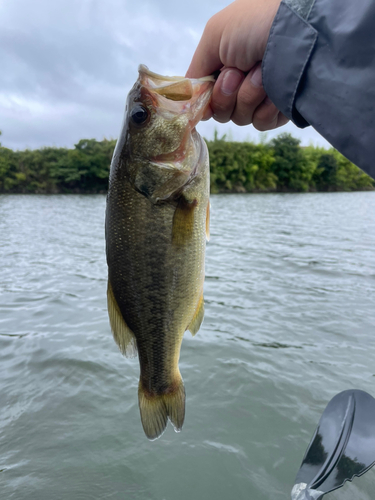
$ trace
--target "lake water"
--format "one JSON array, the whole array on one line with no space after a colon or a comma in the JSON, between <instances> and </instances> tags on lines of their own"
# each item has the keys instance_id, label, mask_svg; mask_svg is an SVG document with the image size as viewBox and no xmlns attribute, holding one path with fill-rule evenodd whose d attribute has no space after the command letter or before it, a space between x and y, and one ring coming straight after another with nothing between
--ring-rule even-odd
<instances>
[{"instance_id":1,"label":"lake water","mask_svg":"<svg viewBox=\"0 0 375 500\"><path fill-rule=\"evenodd\" d=\"M288 500L297 470L321 414L329 400L340 391L351 388L362 389L375 396L375 192L346 193L239 195L216 195L212 197L211 240L208 246L205 290L206 314L203 326L194 339L187 331L182 346L180 366L187 393L185 425L181 433L175 433L170 425L161 439L149 443L142 430L137 402L138 360L123 358L112 338L106 313L106 272L104 230L105 196L0 196L0 498L6 500L83 500L94 499L127 500ZM375 469L325 498L367 500L373 498Z\"/></svg>"}]
</instances>

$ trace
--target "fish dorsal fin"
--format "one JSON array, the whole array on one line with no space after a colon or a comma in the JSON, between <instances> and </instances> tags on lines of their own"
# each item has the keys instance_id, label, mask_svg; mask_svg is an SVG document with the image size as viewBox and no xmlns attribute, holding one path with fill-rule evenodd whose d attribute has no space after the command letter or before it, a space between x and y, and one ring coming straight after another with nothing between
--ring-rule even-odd
<instances>
[{"instance_id":1,"label":"fish dorsal fin","mask_svg":"<svg viewBox=\"0 0 375 500\"><path fill-rule=\"evenodd\" d=\"M113 293L112 287L108 279L107 299L110 324L114 339L123 355L127 357L135 357L137 354L137 346L135 337L133 333L127 325L121 313Z\"/></svg>"},{"instance_id":2,"label":"fish dorsal fin","mask_svg":"<svg viewBox=\"0 0 375 500\"><path fill-rule=\"evenodd\" d=\"M210 237L210 203L208 200L206 215L206 240L209 241Z\"/></svg>"},{"instance_id":3,"label":"fish dorsal fin","mask_svg":"<svg viewBox=\"0 0 375 500\"><path fill-rule=\"evenodd\" d=\"M192 333L193 337L198 331L202 323L204 316L204 303L203 292L199 300L198 305L192 320L190 324L189 325L188 330Z\"/></svg>"},{"instance_id":4,"label":"fish dorsal fin","mask_svg":"<svg viewBox=\"0 0 375 500\"><path fill-rule=\"evenodd\" d=\"M156 92L166 98L175 101L186 101L191 99L193 95L193 89L191 81L188 79L184 79L179 81L153 89Z\"/></svg>"}]
</instances>

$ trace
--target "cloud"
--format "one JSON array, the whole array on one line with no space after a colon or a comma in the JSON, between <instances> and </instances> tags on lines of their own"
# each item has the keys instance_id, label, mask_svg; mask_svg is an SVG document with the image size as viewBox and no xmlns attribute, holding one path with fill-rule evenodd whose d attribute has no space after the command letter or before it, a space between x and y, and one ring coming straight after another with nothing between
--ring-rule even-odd
<instances>
[{"instance_id":1,"label":"cloud","mask_svg":"<svg viewBox=\"0 0 375 500\"><path fill-rule=\"evenodd\" d=\"M3 132L1 144L15 149L32 148L50 145L71 146L81 138L117 137L121 125L126 96L137 77L137 67L141 62L160 74L184 74L208 18L227 4L222 2L192 0L188 3L168 0L151 1L99 0L53 0L14 0L10 2L0 0L0 128ZM213 123L202 127L212 135ZM244 136L232 125L235 138ZM254 129L246 127L248 133L255 134ZM226 130L226 126L215 124L219 129Z\"/></svg>"}]
</instances>

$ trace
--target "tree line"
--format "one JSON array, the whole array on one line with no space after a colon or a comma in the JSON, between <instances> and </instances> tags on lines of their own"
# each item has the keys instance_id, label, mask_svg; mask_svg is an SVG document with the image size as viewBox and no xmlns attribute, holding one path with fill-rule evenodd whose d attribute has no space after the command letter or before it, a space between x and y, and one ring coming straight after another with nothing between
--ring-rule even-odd
<instances>
[{"instance_id":1,"label":"tree line","mask_svg":"<svg viewBox=\"0 0 375 500\"><path fill-rule=\"evenodd\" d=\"M216 131L214 139L206 142L209 149L212 193L227 192L269 192L273 191L296 192L319 191L346 191L375 189L375 181L335 150L310 146L301 148L300 141L289 134L284 133L268 142L255 143L227 141L225 136L219 138ZM116 140L81 139L72 149L49 147L32 150L16 151L0 146L0 193L105 193L108 186L109 168Z\"/></svg>"}]
</instances>

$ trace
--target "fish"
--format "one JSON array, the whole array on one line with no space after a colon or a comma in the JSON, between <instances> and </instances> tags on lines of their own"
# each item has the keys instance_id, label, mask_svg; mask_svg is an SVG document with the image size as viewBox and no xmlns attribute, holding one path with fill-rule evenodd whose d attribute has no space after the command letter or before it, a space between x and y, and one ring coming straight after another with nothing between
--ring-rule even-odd
<instances>
[{"instance_id":1,"label":"fish","mask_svg":"<svg viewBox=\"0 0 375 500\"><path fill-rule=\"evenodd\" d=\"M189 330L194 336L200 328L204 314L204 301L203 294L206 240L209 236L209 160L207 146L195 127L202 118L210 100L215 80L213 76L196 79L159 75L140 64L138 79L128 94L123 125L111 162L105 226L108 273L107 301L110 326L115 340L122 353L127 357L139 356L140 372L138 398L141 420L145 434L151 440L157 439L164 431L169 420L177 432L181 431L185 415L185 389L178 365L182 341L185 331Z\"/></svg>"}]
</instances>

